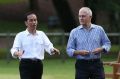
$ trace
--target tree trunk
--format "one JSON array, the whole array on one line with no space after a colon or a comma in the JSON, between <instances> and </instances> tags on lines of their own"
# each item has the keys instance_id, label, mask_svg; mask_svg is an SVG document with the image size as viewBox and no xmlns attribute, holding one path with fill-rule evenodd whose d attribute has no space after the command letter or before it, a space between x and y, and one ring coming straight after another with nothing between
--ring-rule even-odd
<instances>
[{"instance_id":1,"label":"tree trunk","mask_svg":"<svg viewBox=\"0 0 120 79\"><path fill-rule=\"evenodd\" d=\"M39 11L38 0L29 0L29 7L30 11Z\"/></svg>"},{"instance_id":2,"label":"tree trunk","mask_svg":"<svg viewBox=\"0 0 120 79\"><path fill-rule=\"evenodd\" d=\"M54 6L58 15L58 17L59 17L62 24L62 28L63 28L65 32L69 32L72 30L70 29L74 29L72 28L77 26L77 24L74 18L71 10L67 1L68 0L52 0Z\"/></svg>"},{"instance_id":3,"label":"tree trunk","mask_svg":"<svg viewBox=\"0 0 120 79\"><path fill-rule=\"evenodd\" d=\"M92 23L96 23L96 14L97 10L96 12L97 8L96 10L96 4L98 4L98 1L96 0L84 0L84 5L88 7L92 10L92 17L93 15L92 19ZM92 3L92 4L91 5L91 3Z\"/></svg>"}]
</instances>

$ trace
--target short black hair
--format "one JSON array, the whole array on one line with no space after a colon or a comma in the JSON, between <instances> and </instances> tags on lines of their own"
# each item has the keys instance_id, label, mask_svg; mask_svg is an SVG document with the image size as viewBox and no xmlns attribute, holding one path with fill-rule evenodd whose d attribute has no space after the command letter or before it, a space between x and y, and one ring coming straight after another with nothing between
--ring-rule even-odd
<instances>
[{"instance_id":1,"label":"short black hair","mask_svg":"<svg viewBox=\"0 0 120 79\"><path fill-rule=\"evenodd\" d=\"M31 12L27 12L24 16L24 21L27 21L27 16L33 14L35 14L37 17L37 13L33 11L29 11Z\"/></svg>"}]
</instances>

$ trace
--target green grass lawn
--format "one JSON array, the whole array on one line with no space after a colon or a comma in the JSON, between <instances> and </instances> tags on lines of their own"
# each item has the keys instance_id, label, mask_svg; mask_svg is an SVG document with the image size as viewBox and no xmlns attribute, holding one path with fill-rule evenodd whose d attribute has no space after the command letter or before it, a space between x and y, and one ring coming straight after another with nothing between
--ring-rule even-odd
<instances>
[{"instance_id":1,"label":"green grass lawn","mask_svg":"<svg viewBox=\"0 0 120 79\"><path fill-rule=\"evenodd\" d=\"M44 65L44 68L43 79L74 79L74 60L70 59L63 63L61 59L53 59L55 60L51 59L49 60L47 59L43 61ZM18 66L18 61L13 60L9 63L8 63L4 60L0 60L0 79L19 79L19 74L18 67L19 65Z\"/></svg>"},{"instance_id":2,"label":"green grass lawn","mask_svg":"<svg viewBox=\"0 0 120 79\"><path fill-rule=\"evenodd\" d=\"M44 63L44 68L43 79L74 79L75 73L74 66L75 60L73 59L66 59L65 63L64 61L63 63L61 59L46 59L42 62ZM19 79L19 75L18 66L19 66L18 64L18 60L14 60L13 62L13 60L9 63L6 62L6 60L0 60L0 79ZM111 68L106 66L105 69L105 71L110 72L113 70Z\"/></svg>"},{"instance_id":3,"label":"green grass lawn","mask_svg":"<svg viewBox=\"0 0 120 79\"><path fill-rule=\"evenodd\" d=\"M11 61L13 62L8 63L4 60L0 60L0 79L19 79L19 77L18 72L19 74L18 70L17 66L18 68L18 63L15 61Z\"/></svg>"}]
</instances>

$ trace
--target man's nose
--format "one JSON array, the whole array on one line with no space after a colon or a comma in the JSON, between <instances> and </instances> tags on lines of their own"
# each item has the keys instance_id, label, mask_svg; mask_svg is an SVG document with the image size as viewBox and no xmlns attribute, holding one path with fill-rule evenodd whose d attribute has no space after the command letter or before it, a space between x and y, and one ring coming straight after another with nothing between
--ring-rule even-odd
<instances>
[{"instance_id":1,"label":"man's nose","mask_svg":"<svg viewBox=\"0 0 120 79\"><path fill-rule=\"evenodd\" d=\"M33 21L33 23L36 23L36 21Z\"/></svg>"}]
</instances>

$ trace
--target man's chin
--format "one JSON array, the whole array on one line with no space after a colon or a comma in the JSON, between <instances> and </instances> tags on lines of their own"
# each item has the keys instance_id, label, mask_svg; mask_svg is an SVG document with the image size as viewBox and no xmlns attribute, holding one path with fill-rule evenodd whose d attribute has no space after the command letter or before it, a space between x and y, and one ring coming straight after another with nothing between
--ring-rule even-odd
<instances>
[{"instance_id":1,"label":"man's chin","mask_svg":"<svg viewBox=\"0 0 120 79\"><path fill-rule=\"evenodd\" d=\"M86 25L84 23L80 23L82 25Z\"/></svg>"},{"instance_id":2,"label":"man's chin","mask_svg":"<svg viewBox=\"0 0 120 79\"><path fill-rule=\"evenodd\" d=\"M37 25L32 25L35 27L37 27Z\"/></svg>"}]
</instances>

